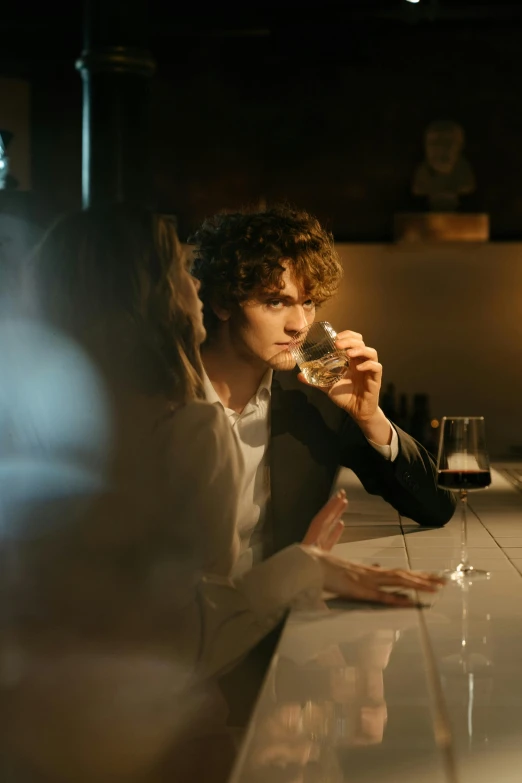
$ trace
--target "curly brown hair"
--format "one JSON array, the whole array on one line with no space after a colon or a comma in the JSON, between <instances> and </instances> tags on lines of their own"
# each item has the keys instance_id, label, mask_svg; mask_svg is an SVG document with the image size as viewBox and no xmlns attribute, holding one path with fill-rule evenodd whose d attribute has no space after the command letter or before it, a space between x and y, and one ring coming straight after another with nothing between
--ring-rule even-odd
<instances>
[{"instance_id":1,"label":"curly brown hair","mask_svg":"<svg viewBox=\"0 0 522 783\"><path fill-rule=\"evenodd\" d=\"M34 255L30 269L41 316L75 338L89 350L101 366L143 393L163 395L174 404L182 404L190 399L203 397L202 370L194 325L180 298L180 278L186 261L172 221L138 206L122 204L65 215L48 233Z\"/></svg>"},{"instance_id":2,"label":"curly brown hair","mask_svg":"<svg viewBox=\"0 0 522 783\"><path fill-rule=\"evenodd\" d=\"M201 282L200 297L203 301L207 333L211 336L218 322L211 305L216 304L230 310L243 302L256 299L260 294L283 289L282 275L285 268L282 263L288 260L296 278L317 305L330 298L337 291L342 275L342 268L334 245L333 236L321 226L317 219L305 211L280 203L262 212L220 213L206 220L188 241L194 245L194 264L193 273Z\"/></svg>"}]
</instances>

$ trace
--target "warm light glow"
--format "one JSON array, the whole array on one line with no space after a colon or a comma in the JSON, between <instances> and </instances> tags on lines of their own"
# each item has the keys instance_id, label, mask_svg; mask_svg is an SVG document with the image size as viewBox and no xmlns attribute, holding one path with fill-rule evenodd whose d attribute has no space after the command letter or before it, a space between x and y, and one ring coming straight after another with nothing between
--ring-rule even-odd
<instances>
[{"instance_id":1,"label":"warm light glow","mask_svg":"<svg viewBox=\"0 0 522 783\"><path fill-rule=\"evenodd\" d=\"M432 419L430 423L430 424L433 429L437 429L440 425L440 424L439 420L435 419Z\"/></svg>"}]
</instances>

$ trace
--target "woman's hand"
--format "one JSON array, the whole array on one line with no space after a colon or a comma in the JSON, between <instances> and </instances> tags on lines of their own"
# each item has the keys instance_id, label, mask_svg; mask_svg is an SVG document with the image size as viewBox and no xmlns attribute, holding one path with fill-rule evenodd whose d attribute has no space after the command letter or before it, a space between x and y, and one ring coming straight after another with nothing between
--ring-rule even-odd
<instances>
[{"instance_id":1,"label":"woman's hand","mask_svg":"<svg viewBox=\"0 0 522 783\"><path fill-rule=\"evenodd\" d=\"M324 589L346 599L361 601L367 601L402 607L414 607L417 602L408 596L400 593L386 591L381 588L388 587L410 589L433 593L446 582L443 578L437 575L424 572L415 572L404 569L387 569L376 566L368 566L341 560L318 548L314 548L309 551L316 557L323 569Z\"/></svg>"},{"instance_id":2,"label":"woman's hand","mask_svg":"<svg viewBox=\"0 0 522 783\"><path fill-rule=\"evenodd\" d=\"M330 551L338 541L344 529L344 525L341 518L348 505L345 490L340 490L328 501L313 519L303 540L303 544L309 546L315 546L324 551Z\"/></svg>"}]
</instances>

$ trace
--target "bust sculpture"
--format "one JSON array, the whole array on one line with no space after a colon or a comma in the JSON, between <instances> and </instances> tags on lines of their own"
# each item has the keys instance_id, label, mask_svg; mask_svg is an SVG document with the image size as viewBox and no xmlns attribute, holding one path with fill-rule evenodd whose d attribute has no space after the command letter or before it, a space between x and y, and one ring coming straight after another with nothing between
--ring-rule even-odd
<instances>
[{"instance_id":1,"label":"bust sculpture","mask_svg":"<svg viewBox=\"0 0 522 783\"><path fill-rule=\"evenodd\" d=\"M469 162L462 154L465 140L463 127L453 121L435 121L428 126L425 133L425 159L417 168L414 175L412 190L414 195L426 197L431 211L438 212L454 211L459 207L460 196L475 191L475 178Z\"/></svg>"}]
</instances>

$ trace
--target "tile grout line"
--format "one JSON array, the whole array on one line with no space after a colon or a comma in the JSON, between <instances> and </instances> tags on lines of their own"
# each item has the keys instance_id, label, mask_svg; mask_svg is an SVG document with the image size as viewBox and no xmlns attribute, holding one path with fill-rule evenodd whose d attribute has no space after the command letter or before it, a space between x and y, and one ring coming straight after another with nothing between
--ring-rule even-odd
<instances>
[{"instance_id":1,"label":"tile grout line","mask_svg":"<svg viewBox=\"0 0 522 783\"><path fill-rule=\"evenodd\" d=\"M433 698L433 718L434 722L433 729L436 743L442 755L448 783L459 783L459 777L457 769L456 757L448 711L444 696L427 626L424 615L424 608L418 609L421 644L424 651L428 686Z\"/></svg>"},{"instance_id":2,"label":"tile grout line","mask_svg":"<svg viewBox=\"0 0 522 783\"><path fill-rule=\"evenodd\" d=\"M432 706L433 730L436 744L442 756L447 783L460 783L457 766L449 716L432 646L422 607L417 609L421 642L425 661L427 686L432 698ZM404 540L408 567L412 568L409 550L402 523L402 518L399 514L399 519ZM419 605L421 600L417 594Z\"/></svg>"},{"instance_id":3,"label":"tile grout line","mask_svg":"<svg viewBox=\"0 0 522 783\"><path fill-rule=\"evenodd\" d=\"M468 508L476 518L483 528L488 534L492 539L501 551L504 556L508 561L512 568L522 577L522 574L516 566L512 561L511 557L506 553L500 542L493 534L484 524L480 518L478 514L473 508L473 507L468 505Z\"/></svg>"}]
</instances>

